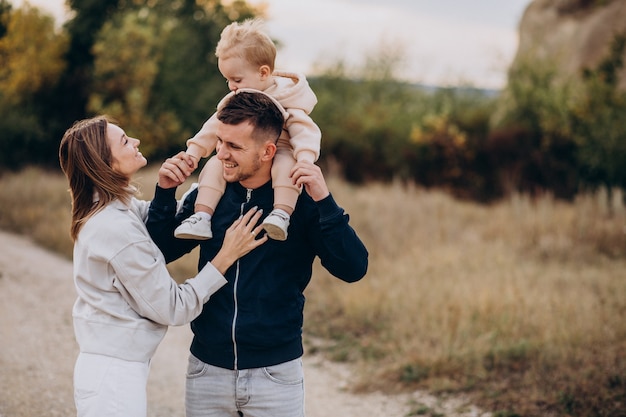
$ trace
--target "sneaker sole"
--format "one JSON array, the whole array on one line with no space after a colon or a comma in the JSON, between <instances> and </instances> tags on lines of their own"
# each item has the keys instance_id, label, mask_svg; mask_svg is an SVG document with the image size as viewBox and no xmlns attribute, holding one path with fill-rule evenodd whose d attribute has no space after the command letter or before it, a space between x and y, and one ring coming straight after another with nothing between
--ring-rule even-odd
<instances>
[{"instance_id":1,"label":"sneaker sole","mask_svg":"<svg viewBox=\"0 0 626 417\"><path fill-rule=\"evenodd\" d=\"M287 237L284 232L281 228L275 225L271 224L263 224L263 228L264 228L267 234L271 239L281 241L285 241Z\"/></svg>"},{"instance_id":2,"label":"sneaker sole","mask_svg":"<svg viewBox=\"0 0 626 417\"><path fill-rule=\"evenodd\" d=\"M175 234L175 237L181 239L200 240L208 240L212 238L212 236L201 236L183 233L178 233L180 234Z\"/></svg>"}]
</instances>

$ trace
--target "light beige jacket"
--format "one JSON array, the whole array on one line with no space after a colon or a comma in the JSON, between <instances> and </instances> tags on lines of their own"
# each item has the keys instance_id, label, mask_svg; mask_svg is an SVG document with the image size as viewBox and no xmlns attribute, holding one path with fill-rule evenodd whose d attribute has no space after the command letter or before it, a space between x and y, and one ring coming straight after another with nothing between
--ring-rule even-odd
<instances>
[{"instance_id":1,"label":"light beige jacket","mask_svg":"<svg viewBox=\"0 0 626 417\"><path fill-rule=\"evenodd\" d=\"M320 157L321 131L309 115L317 103L317 98L303 74L281 71L273 72L274 84L262 92L273 98L284 110L285 124L279 145L283 143L293 149L294 160L314 162ZM217 138L215 134L218 122L215 112L204 124L199 132L192 138L187 141L187 153L198 159L208 157L215 149ZM223 103L235 93L231 92L222 99L217 107L221 107Z\"/></svg>"},{"instance_id":2,"label":"light beige jacket","mask_svg":"<svg viewBox=\"0 0 626 417\"><path fill-rule=\"evenodd\" d=\"M193 278L179 285L172 279L166 267L164 257L149 235L144 223L147 218L149 203L133 198L129 206L115 200L87 221L82 228L75 243L73 256L74 280L78 297L73 308L75 336L81 352L105 355L131 361L146 361L150 359L166 333L168 325L183 325L198 316L209 297L226 283L225 278L209 263Z\"/></svg>"}]
</instances>

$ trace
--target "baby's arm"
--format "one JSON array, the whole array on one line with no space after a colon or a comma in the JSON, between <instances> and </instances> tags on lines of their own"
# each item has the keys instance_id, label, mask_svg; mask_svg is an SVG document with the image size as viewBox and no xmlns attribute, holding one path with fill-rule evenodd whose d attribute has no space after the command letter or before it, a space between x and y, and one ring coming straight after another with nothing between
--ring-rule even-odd
<instances>
[{"instance_id":1,"label":"baby's arm","mask_svg":"<svg viewBox=\"0 0 626 417\"><path fill-rule=\"evenodd\" d=\"M286 128L289 134L290 139L290 143L293 149L293 153L295 160L299 162L306 161L313 163L318 159L320 154L321 132L317 125L308 114L302 110L290 108L286 110L290 115L286 122Z\"/></svg>"},{"instance_id":2,"label":"baby's arm","mask_svg":"<svg viewBox=\"0 0 626 417\"><path fill-rule=\"evenodd\" d=\"M191 156L195 164L194 169L197 168L200 158L205 158L211 155L215 148L217 140L216 133L216 129L218 122L216 114L213 114L203 125L198 133L187 141L187 148L186 153Z\"/></svg>"}]
</instances>

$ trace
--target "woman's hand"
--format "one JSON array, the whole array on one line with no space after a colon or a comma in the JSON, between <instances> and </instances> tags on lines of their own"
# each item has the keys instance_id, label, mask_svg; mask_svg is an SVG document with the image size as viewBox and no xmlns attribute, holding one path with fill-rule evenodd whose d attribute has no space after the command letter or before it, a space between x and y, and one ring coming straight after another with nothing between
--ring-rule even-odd
<instances>
[{"instance_id":1,"label":"woman's hand","mask_svg":"<svg viewBox=\"0 0 626 417\"><path fill-rule=\"evenodd\" d=\"M263 229L261 224L257 225L263 212L254 207L236 221L227 229L222 247L215 257L211 262L215 268L224 274L228 268L240 258L267 241L268 239L267 235L256 238Z\"/></svg>"}]
</instances>

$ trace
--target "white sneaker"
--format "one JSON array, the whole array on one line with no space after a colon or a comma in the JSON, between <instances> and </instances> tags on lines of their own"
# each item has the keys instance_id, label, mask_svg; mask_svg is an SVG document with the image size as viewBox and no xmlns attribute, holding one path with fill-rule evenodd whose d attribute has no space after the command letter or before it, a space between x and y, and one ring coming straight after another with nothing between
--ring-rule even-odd
<instances>
[{"instance_id":1,"label":"white sneaker","mask_svg":"<svg viewBox=\"0 0 626 417\"><path fill-rule=\"evenodd\" d=\"M262 224L268 236L272 239L282 241L286 240L288 235L287 230L288 229L290 216L283 210L279 209L274 209L265 219Z\"/></svg>"},{"instance_id":2,"label":"white sneaker","mask_svg":"<svg viewBox=\"0 0 626 417\"><path fill-rule=\"evenodd\" d=\"M174 233L175 238L186 239L206 240L212 238L211 222L210 219L205 218L197 214L195 214L184 220L175 230Z\"/></svg>"}]
</instances>

